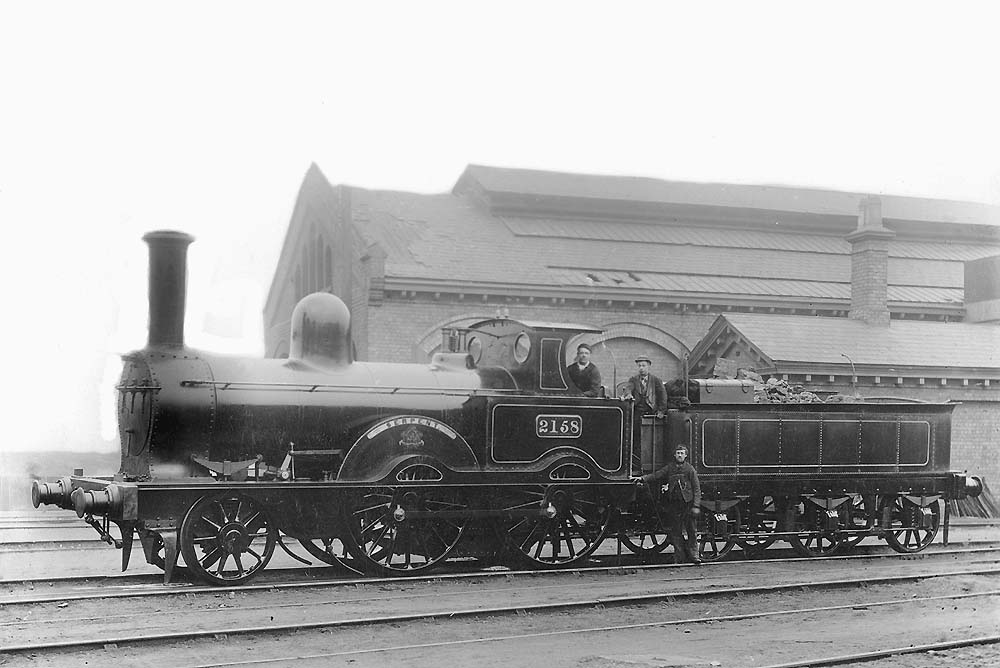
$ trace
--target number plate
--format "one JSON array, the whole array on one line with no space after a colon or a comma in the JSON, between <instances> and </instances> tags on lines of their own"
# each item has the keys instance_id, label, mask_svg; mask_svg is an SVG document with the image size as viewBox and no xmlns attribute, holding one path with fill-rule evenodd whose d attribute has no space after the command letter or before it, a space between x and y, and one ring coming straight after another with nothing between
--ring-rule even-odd
<instances>
[{"instance_id":1,"label":"number plate","mask_svg":"<svg viewBox=\"0 0 1000 668\"><path fill-rule=\"evenodd\" d=\"M538 415L536 418L536 435L541 438L579 438L582 434L582 418L578 415Z\"/></svg>"}]
</instances>

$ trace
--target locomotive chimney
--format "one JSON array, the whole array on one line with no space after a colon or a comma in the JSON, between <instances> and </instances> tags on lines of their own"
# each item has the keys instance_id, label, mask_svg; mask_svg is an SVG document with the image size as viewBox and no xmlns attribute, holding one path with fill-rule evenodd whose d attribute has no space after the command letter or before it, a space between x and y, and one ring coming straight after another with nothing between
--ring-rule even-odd
<instances>
[{"instance_id":1,"label":"locomotive chimney","mask_svg":"<svg viewBox=\"0 0 1000 668\"><path fill-rule=\"evenodd\" d=\"M185 233L165 230L147 233L142 239L149 244L149 306L148 347L183 347L186 288L186 261L187 247L195 238Z\"/></svg>"}]
</instances>

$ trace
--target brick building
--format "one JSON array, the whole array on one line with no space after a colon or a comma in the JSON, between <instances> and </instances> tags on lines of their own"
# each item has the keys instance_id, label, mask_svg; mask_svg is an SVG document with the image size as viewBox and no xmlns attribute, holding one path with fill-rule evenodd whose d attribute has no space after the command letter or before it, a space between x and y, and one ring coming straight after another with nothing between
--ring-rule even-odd
<instances>
[{"instance_id":1,"label":"brick building","mask_svg":"<svg viewBox=\"0 0 1000 668\"><path fill-rule=\"evenodd\" d=\"M289 315L298 299L315 290L329 290L351 305L358 359L403 362L423 361L439 347L441 327L465 325L503 311L516 319L582 323L604 331L579 338L594 345L594 359L609 386L621 383L635 371L632 361L640 352L654 359L654 372L666 379L682 375L685 363L692 375L711 375L718 357L749 359L759 372L820 389L937 401L958 400L953 433L953 464L998 480L1000 466L1000 209L982 204L780 187L692 183L469 166L450 193L428 195L331 185L314 164L302 183L265 309L266 351L277 358L288 354Z\"/></svg>"}]
</instances>

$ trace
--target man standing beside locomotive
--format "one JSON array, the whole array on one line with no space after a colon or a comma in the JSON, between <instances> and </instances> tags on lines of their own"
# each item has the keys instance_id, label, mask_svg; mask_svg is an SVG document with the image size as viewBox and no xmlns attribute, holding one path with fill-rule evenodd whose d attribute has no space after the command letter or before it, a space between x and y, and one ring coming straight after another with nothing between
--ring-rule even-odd
<instances>
[{"instance_id":1,"label":"man standing beside locomotive","mask_svg":"<svg viewBox=\"0 0 1000 668\"><path fill-rule=\"evenodd\" d=\"M600 372L594 363L590 362L591 348L588 344L582 343L577 347L577 357L575 362L567 367L567 374L584 396L593 397L599 396L602 380Z\"/></svg>"},{"instance_id":2,"label":"man standing beside locomotive","mask_svg":"<svg viewBox=\"0 0 1000 668\"><path fill-rule=\"evenodd\" d=\"M698 565L702 564L697 543L696 516L700 514L701 489L697 473L692 465L686 461L688 452L686 444L679 444L675 447L674 459L664 467L650 474L642 476L641 481L648 485L661 481L666 481L661 490L666 496L666 509L669 521L671 539L674 549L676 563L689 562Z\"/></svg>"}]
</instances>

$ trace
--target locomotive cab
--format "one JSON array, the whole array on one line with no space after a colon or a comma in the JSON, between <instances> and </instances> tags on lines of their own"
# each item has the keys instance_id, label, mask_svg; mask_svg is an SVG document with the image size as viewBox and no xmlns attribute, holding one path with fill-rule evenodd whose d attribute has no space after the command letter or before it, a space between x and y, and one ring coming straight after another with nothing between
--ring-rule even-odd
<instances>
[{"instance_id":1,"label":"locomotive cab","mask_svg":"<svg viewBox=\"0 0 1000 668\"><path fill-rule=\"evenodd\" d=\"M595 334L601 331L584 325L535 321L518 321L503 316L472 324L466 328L446 328L442 330L442 350L462 356L485 376L490 375L490 369L501 369L512 378L517 389L531 393L579 394L578 390L565 373L565 354L570 340L582 334Z\"/></svg>"}]
</instances>

